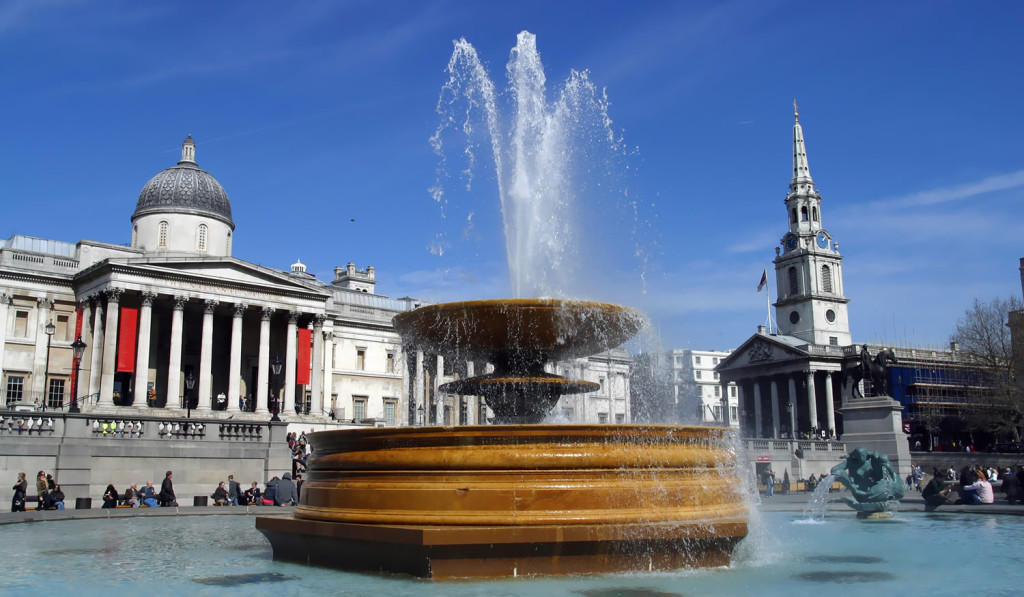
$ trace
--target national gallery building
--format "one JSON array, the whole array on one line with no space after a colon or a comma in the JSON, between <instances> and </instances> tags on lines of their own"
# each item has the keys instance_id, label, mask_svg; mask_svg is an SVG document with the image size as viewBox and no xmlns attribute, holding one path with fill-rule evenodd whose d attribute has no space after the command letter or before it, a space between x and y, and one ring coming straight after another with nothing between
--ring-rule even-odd
<instances>
[{"instance_id":1,"label":"national gallery building","mask_svg":"<svg viewBox=\"0 0 1024 597\"><path fill-rule=\"evenodd\" d=\"M16 235L0 243L0 371L7 407L91 412L111 416L189 416L265 420L276 414L294 423L340 423L381 426L485 423L488 412L481 399L439 393L436 386L472 372L473 363L445 363L441 356L405 351L391 321L397 313L419 307L423 302L409 298L393 299L375 293L375 268L337 267L329 284L306 273L304 265L296 262L288 272L249 263L231 255L235 228L227 193L214 177L197 165L192 137L183 142L180 162L156 174L142 189L132 219L130 246L84 240L72 243ZM603 390L583 401L567 397L556 413L571 420L629 422L628 355L620 350L574 364L581 376L599 381Z\"/></svg>"}]
</instances>

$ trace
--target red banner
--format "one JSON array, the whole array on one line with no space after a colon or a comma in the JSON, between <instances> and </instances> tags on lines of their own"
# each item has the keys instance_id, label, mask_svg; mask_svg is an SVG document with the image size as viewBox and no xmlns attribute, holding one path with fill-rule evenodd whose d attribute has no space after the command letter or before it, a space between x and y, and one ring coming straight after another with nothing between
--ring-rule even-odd
<instances>
[{"instance_id":1,"label":"red banner","mask_svg":"<svg viewBox=\"0 0 1024 597\"><path fill-rule=\"evenodd\" d=\"M118 339L117 362L116 372L133 372L135 367L136 345L136 337L138 318L138 308L122 307L119 315L120 327Z\"/></svg>"},{"instance_id":2,"label":"red banner","mask_svg":"<svg viewBox=\"0 0 1024 597\"><path fill-rule=\"evenodd\" d=\"M297 331L297 363L296 384L301 385L308 385L310 381L311 355L311 330L307 328L299 328Z\"/></svg>"},{"instance_id":3,"label":"red banner","mask_svg":"<svg viewBox=\"0 0 1024 597\"><path fill-rule=\"evenodd\" d=\"M76 312L76 316L74 338L76 339L80 339L82 332L84 312L84 308L78 308ZM72 362L72 368L69 389L68 388L69 394L77 388L77 382L78 368L74 366L74 362ZM74 400L74 396L72 396L72 400Z\"/></svg>"}]
</instances>

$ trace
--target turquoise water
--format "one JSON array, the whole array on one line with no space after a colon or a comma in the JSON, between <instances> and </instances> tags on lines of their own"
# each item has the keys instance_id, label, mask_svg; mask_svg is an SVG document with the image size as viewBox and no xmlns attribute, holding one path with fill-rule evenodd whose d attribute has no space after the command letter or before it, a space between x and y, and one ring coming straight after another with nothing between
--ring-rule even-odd
<instances>
[{"instance_id":1,"label":"turquoise water","mask_svg":"<svg viewBox=\"0 0 1024 597\"><path fill-rule=\"evenodd\" d=\"M191 595L365 595L373 593L386 597L561 595L596 597L652 595L696 597L784 595L788 597L922 595L1020 595L1024 584L1024 517L904 513L889 521L859 521L852 514L833 514L815 523L796 513L764 513L752 525L752 535L742 543L737 563L729 568L665 573L484 581L443 582L342 572L273 561L269 544L255 528L252 516L135 517L109 520L53 521L0 527L4 548L4 564L0 569L0 594L33 595Z\"/></svg>"}]
</instances>

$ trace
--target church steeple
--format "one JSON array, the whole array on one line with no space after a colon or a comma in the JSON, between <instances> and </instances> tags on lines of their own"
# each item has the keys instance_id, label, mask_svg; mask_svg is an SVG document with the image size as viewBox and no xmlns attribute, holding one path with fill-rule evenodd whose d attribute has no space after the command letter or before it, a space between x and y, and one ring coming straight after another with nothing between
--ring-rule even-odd
<instances>
[{"instance_id":1,"label":"church steeple","mask_svg":"<svg viewBox=\"0 0 1024 597\"><path fill-rule=\"evenodd\" d=\"M776 316L781 334L796 336L810 343L844 346L852 342L848 324L847 309L848 300L844 295L839 246L822 226L821 205L822 199L811 177L802 127L799 121L799 113L794 99L793 156L793 175L785 202L789 224L788 229L776 251L775 263L777 288Z\"/></svg>"}]
</instances>

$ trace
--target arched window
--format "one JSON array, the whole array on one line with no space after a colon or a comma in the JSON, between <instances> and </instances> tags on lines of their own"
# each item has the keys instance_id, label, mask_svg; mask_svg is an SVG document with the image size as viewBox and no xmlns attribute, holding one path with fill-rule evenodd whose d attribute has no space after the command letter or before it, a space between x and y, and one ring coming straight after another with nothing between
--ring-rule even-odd
<instances>
[{"instance_id":1,"label":"arched window","mask_svg":"<svg viewBox=\"0 0 1024 597\"><path fill-rule=\"evenodd\" d=\"M812 218L814 222L818 222L819 220L818 211L816 207L812 207Z\"/></svg>"},{"instance_id":2,"label":"arched window","mask_svg":"<svg viewBox=\"0 0 1024 597\"><path fill-rule=\"evenodd\" d=\"M207 248L207 226L204 224L200 224L197 231L197 250L201 252L206 252Z\"/></svg>"},{"instance_id":3,"label":"arched window","mask_svg":"<svg viewBox=\"0 0 1024 597\"><path fill-rule=\"evenodd\" d=\"M158 226L158 248L167 249L168 238L169 224L167 221L161 221Z\"/></svg>"},{"instance_id":4,"label":"arched window","mask_svg":"<svg viewBox=\"0 0 1024 597\"><path fill-rule=\"evenodd\" d=\"M796 223L797 221L797 211L794 207L791 211L791 223Z\"/></svg>"},{"instance_id":5,"label":"arched window","mask_svg":"<svg viewBox=\"0 0 1024 597\"><path fill-rule=\"evenodd\" d=\"M808 207L805 206L801 207L801 221L807 221L808 219L808 213L807 208Z\"/></svg>"},{"instance_id":6,"label":"arched window","mask_svg":"<svg viewBox=\"0 0 1024 597\"><path fill-rule=\"evenodd\" d=\"M789 295L795 295L799 293L799 283L798 272L796 267L791 267L788 269L789 291Z\"/></svg>"},{"instance_id":7,"label":"arched window","mask_svg":"<svg viewBox=\"0 0 1024 597\"><path fill-rule=\"evenodd\" d=\"M833 286L832 281L831 270L828 265L821 265L821 287L823 292L829 293L833 293Z\"/></svg>"}]
</instances>

